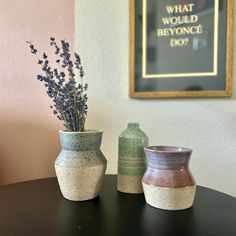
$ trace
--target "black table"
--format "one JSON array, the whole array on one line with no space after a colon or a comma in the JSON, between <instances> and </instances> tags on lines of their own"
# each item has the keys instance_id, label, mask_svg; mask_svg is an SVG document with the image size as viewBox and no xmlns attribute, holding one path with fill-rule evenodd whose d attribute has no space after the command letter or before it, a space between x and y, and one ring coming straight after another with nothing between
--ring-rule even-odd
<instances>
[{"instance_id":1,"label":"black table","mask_svg":"<svg viewBox=\"0 0 236 236\"><path fill-rule=\"evenodd\" d=\"M56 178L43 179L19 183L6 186L0 188L0 236L38 236L50 236L57 235L61 236L80 235L78 236L87 235L91 236L96 235L110 236L117 235L121 236L125 235L134 236L143 235L147 236L151 235L160 236L174 236L178 235L185 236L236 236L236 199L222 193L202 187L197 187L197 192L195 201L193 207L187 210L173 212L156 209L146 204L143 194L135 195L124 194L116 191L116 176L106 176L100 196L96 199L84 202L72 202L64 199L61 194L59 188Z\"/></svg>"}]
</instances>

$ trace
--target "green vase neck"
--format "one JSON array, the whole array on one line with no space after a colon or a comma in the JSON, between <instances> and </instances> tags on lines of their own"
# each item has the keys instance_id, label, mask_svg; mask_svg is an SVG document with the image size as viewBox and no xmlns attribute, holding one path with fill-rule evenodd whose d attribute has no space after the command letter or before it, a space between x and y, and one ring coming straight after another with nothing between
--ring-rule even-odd
<instances>
[{"instance_id":1,"label":"green vase neck","mask_svg":"<svg viewBox=\"0 0 236 236\"><path fill-rule=\"evenodd\" d=\"M127 127L130 128L139 128L139 123L128 123Z\"/></svg>"},{"instance_id":2,"label":"green vase neck","mask_svg":"<svg viewBox=\"0 0 236 236\"><path fill-rule=\"evenodd\" d=\"M102 132L100 131L95 131L93 132L60 132L60 140L62 149L66 150L75 151L88 151L101 149L100 148L102 137Z\"/></svg>"}]
</instances>

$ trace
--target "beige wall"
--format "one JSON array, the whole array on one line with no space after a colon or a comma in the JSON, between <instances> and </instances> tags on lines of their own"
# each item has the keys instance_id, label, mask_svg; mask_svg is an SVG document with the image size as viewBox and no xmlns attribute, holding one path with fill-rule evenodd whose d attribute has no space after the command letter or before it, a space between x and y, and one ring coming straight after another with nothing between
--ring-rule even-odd
<instances>
[{"instance_id":1,"label":"beige wall","mask_svg":"<svg viewBox=\"0 0 236 236\"><path fill-rule=\"evenodd\" d=\"M141 126L149 136L151 144L176 145L192 147L194 151L191 162L191 168L198 184L219 190L236 196L236 102L235 83L233 97L224 99L190 99L136 100L128 98L129 62L129 0L96 0L90 1L76 0L76 46L84 59L89 85L89 106L88 127L104 130L103 150L108 160L108 173L116 173L117 163L117 150L118 136L129 121L135 121L140 122Z\"/></svg>"},{"instance_id":2,"label":"beige wall","mask_svg":"<svg viewBox=\"0 0 236 236\"><path fill-rule=\"evenodd\" d=\"M29 49L26 45L26 40L32 40L37 44L39 49L48 49L47 45L50 36L54 36L60 39L65 38L73 43L74 39L73 35L74 29L74 4L73 0L40 0L36 1L28 0L0 0L0 184L4 184L36 178L40 178L54 175L54 170L53 163L55 158L59 151L59 144L57 132L61 127L59 122L54 118L49 107L50 104L49 99L45 94L44 87L35 77L40 68L36 64L36 58L29 53Z\"/></svg>"}]
</instances>

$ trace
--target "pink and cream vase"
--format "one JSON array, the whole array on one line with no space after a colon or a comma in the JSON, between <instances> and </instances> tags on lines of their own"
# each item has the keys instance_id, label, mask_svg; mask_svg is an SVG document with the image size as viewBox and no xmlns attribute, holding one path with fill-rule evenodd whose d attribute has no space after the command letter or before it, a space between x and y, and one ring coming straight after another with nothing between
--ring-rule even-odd
<instances>
[{"instance_id":1,"label":"pink and cream vase","mask_svg":"<svg viewBox=\"0 0 236 236\"><path fill-rule=\"evenodd\" d=\"M193 205L196 189L196 184L194 179L190 171L189 166L189 162L192 150L188 148L177 147L163 146L152 146L144 148L145 153L148 163L148 167L143 177L142 182L146 203L156 208L168 210L181 210L189 208Z\"/></svg>"}]
</instances>

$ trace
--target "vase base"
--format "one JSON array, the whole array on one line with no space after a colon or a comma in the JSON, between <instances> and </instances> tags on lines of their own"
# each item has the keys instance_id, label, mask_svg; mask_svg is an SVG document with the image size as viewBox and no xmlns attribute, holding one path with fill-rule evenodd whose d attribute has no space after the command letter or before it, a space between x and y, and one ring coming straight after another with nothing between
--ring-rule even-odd
<instances>
[{"instance_id":1,"label":"vase base","mask_svg":"<svg viewBox=\"0 0 236 236\"><path fill-rule=\"evenodd\" d=\"M90 200L97 197L99 193L103 180L106 168L106 165L101 165L90 167L83 167L77 168L63 167L55 165L55 168L59 184L63 197L68 200L75 201L85 201Z\"/></svg>"},{"instance_id":2,"label":"vase base","mask_svg":"<svg viewBox=\"0 0 236 236\"><path fill-rule=\"evenodd\" d=\"M165 210L183 210L189 208L193 205L193 202L196 190L196 185L178 188L158 187L151 185L145 184L143 181L143 187L145 195L146 203L154 207Z\"/></svg>"},{"instance_id":3,"label":"vase base","mask_svg":"<svg viewBox=\"0 0 236 236\"><path fill-rule=\"evenodd\" d=\"M134 176L122 175L118 174L117 181L117 190L124 193L137 194L143 193L142 181L142 177L144 176Z\"/></svg>"},{"instance_id":4,"label":"vase base","mask_svg":"<svg viewBox=\"0 0 236 236\"><path fill-rule=\"evenodd\" d=\"M66 196L62 193L63 197L67 200L76 202L81 201L81 202L86 201L88 201L98 198L98 195L94 196L86 196L78 198L73 198L75 197L71 198L70 198Z\"/></svg>"}]
</instances>

